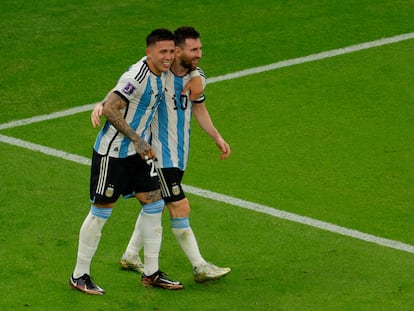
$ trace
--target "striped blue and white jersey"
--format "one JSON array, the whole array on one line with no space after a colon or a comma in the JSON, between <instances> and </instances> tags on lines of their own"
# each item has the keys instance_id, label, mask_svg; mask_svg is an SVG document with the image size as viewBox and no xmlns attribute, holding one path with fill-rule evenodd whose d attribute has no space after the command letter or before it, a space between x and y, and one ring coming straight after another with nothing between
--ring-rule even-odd
<instances>
[{"instance_id":1,"label":"striped blue and white jersey","mask_svg":"<svg viewBox=\"0 0 414 311\"><path fill-rule=\"evenodd\" d=\"M146 61L146 56L130 67L119 79L113 91L125 99L128 103L125 108L121 110L125 120L137 134L147 141L150 141L150 124L158 107L162 100L164 92L164 84L167 77L173 75L169 72L163 73L160 77L152 73ZM97 136L94 147L95 151L102 155L107 155L117 158L123 158L137 153L131 141L117 130L108 120Z\"/></svg>"},{"instance_id":2,"label":"striped blue and white jersey","mask_svg":"<svg viewBox=\"0 0 414 311\"><path fill-rule=\"evenodd\" d=\"M172 76L166 80L164 100L160 104L152 122L151 127L152 140L151 145L155 152L157 159L156 166L159 168L169 168L173 167L178 168L184 171L187 165L189 155L190 139L190 128L192 116L192 104L202 103L205 99L204 94L192 103L189 99L189 94L183 95L181 94L184 87L191 79L190 74L183 76L176 76L171 72ZM204 73L199 67L198 70L203 82L203 88L205 88L206 82Z\"/></svg>"}]
</instances>

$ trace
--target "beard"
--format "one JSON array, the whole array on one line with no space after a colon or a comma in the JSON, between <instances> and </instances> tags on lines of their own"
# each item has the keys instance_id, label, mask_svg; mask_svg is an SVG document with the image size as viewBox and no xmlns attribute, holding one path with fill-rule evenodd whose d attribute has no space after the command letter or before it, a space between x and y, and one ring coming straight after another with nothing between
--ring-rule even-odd
<instances>
[{"instance_id":1,"label":"beard","mask_svg":"<svg viewBox=\"0 0 414 311\"><path fill-rule=\"evenodd\" d=\"M186 60L182 59L180 63L181 66L187 69L192 70L196 69L195 65L194 67L191 60Z\"/></svg>"}]
</instances>

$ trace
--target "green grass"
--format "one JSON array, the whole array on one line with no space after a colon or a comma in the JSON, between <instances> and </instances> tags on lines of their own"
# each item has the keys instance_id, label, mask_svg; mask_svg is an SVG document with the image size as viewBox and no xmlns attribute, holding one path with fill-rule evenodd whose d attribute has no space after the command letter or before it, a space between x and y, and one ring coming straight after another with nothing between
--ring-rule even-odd
<instances>
[{"instance_id":1,"label":"green grass","mask_svg":"<svg viewBox=\"0 0 414 311\"><path fill-rule=\"evenodd\" d=\"M0 114L0 122L42 114L100 100L114 84L121 73L144 54L144 39L151 29L159 27L175 28L181 25L196 25L202 35L205 55L203 67L209 77L292 58L412 31L412 19L414 8L412 1L350 0L343 2L325 0L316 2L290 1L212 1L166 1L153 3L145 1L124 1L117 3L111 0L95 1L71 1L47 0L35 4L20 0L4 0L1 5L1 55L0 64L4 73L0 81L2 103L7 99L8 109ZM15 88L20 91L16 97Z\"/></svg>"},{"instance_id":2,"label":"green grass","mask_svg":"<svg viewBox=\"0 0 414 311\"><path fill-rule=\"evenodd\" d=\"M200 242L200 246L207 259L223 264L231 263L233 270L229 276L220 281L204 284L195 284L191 278L191 268L169 232L168 219L164 217L164 239L160 262L163 267L167 266L170 273L184 282L187 286L183 292L172 292L142 288L139 284L137 274L119 271L116 260L123 251L133 225L131 221L139 210L133 200L120 201L104 230L102 242L94 260L93 273L98 276L100 284L106 287L108 294L102 297L90 297L68 289L66 280L73 264L77 245L77 229L88 206L84 201L88 171L87 167L37 154L32 155L35 161L29 163L23 153L16 154L15 148L6 146L2 150L2 156L13 156L19 164L19 170L10 169L15 175L14 184L2 188L2 195L12 189L27 189L19 194L19 200L4 201L6 208L2 215L2 226L13 230L2 232L1 242L8 246L1 248L3 264L1 290L6 293L0 303L2 309L62 310L88 308L99 310L143 309L148 310L233 310L237 309L276 310L382 310L398 309L413 300L411 276L414 271L412 255L306 227L235 207L216 203L190 195L193 206L192 222ZM48 183L37 184L27 171L36 172L36 179ZM62 179L62 168L67 177ZM27 202L22 206L17 202Z\"/></svg>"},{"instance_id":3,"label":"green grass","mask_svg":"<svg viewBox=\"0 0 414 311\"><path fill-rule=\"evenodd\" d=\"M208 138L196 132L194 136L203 138L194 142L186 182L217 191L226 188L226 193L264 204L285 209L375 234L413 243L412 236L406 234L411 222L401 224L401 218L413 219L411 204L414 200L413 171L408 169L414 159L413 154L414 111L411 100L411 70L407 63L414 61L413 53L414 43L410 41L390 46L383 47L318 62L310 63L261 74L259 80L252 76L211 85L208 91L211 112L217 120L216 125L224 131L223 135L232 138L233 161L212 166L214 146L208 144ZM233 176L231 183L225 178L205 180L206 173L214 176L229 175ZM247 176L265 175L263 182L246 182ZM231 126L227 117L219 118L224 115L231 118ZM237 100L232 99L237 89ZM216 101L224 105L215 106ZM240 83L246 87L239 88Z\"/></svg>"},{"instance_id":4,"label":"green grass","mask_svg":"<svg viewBox=\"0 0 414 311\"><path fill-rule=\"evenodd\" d=\"M89 208L88 197L89 167L2 143L0 149L0 195L2 206L0 217L1 310L348 310L410 310L413 299L413 254L395 250L191 195L192 224L204 256L215 264L232 266L232 273L222 280L200 285L193 281L190 265L170 232L168 215L164 215L164 234L160 263L170 276L184 282L185 290L176 292L142 288L137 275L119 270L117 262L129 239L139 208L134 200L120 200L104 230L101 243L92 265L92 273L97 283L107 290L107 296L91 297L69 289L67 281L75 263L79 228ZM414 40L403 42L209 85L206 92L208 107L216 125L231 145L233 154L227 161L219 161L217 148L194 123L190 163L184 183L413 245L414 159L413 142L412 71ZM405 33L412 32L413 1L247 1L124 1L116 4L112 1L43 1L36 3L7 0L1 3L0 17L1 33L0 123L88 104L101 99L126 67L143 55L144 36L153 28L195 25L202 34L204 55L202 67L209 77ZM0 133L86 157L90 156L97 130L90 125L88 112L67 117L4 130Z\"/></svg>"}]
</instances>

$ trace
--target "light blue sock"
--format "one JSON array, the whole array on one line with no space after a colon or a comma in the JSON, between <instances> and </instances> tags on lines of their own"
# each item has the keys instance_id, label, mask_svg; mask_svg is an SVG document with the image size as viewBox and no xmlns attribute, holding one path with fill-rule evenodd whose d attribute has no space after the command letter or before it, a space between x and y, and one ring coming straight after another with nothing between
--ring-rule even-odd
<instances>
[{"instance_id":1,"label":"light blue sock","mask_svg":"<svg viewBox=\"0 0 414 311\"><path fill-rule=\"evenodd\" d=\"M110 217L112 212L112 208L99 208L93 205L92 205L90 210L91 214L95 216L106 220Z\"/></svg>"},{"instance_id":2,"label":"light blue sock","mask_svg":"<svg viewBox=\"0 0 414 311\"><path fill-rule=\"evenodd\" d=\"M162 226L161 222L162 218L162 213L164 206L164 201L160 200L142 206L143 213L141 215L141 231L143 240L144 250L144 274L148 276L154 273L159 270L158 261L162 238Z\"/></svg>"},{"instance_id":3,"label":"light blue sock","mask_svg":"<svg viewBox=\"0 0 414 311\"><path fill-rule=\"evenodd\" d=\"M188 217L182 218L179 217L175 218L171 218L171 227L175 229L181 229L190 228L190 224L189 219Z\"/></svg>"},{"instance_id":4,"label":"light blue sock","mask_svg":"<svg viewBox=\"0 0 414 311\"><path fill-rule=\"evenodd\" d=\"M76 264L73 275L76 279L81 276L86 273L86 274L90 275L90 267L92 259L98 247L100 241L102 229L107 220L110 216L113 208L98 208L92 205L90 210L81 227L79 235L78 255Z\"/></svg>"},{"instance_id":5,"label":"light blue sock","mask_svg":"<svg viewBox=\"0 0 414 311\"><path fill-rule=\"evenodd\" d=\"M171 218L171 223L172 231L178 242L190 261L193 267L196 267L206 262L201 255L194 233L191 228L189 219L188 217L182 218Z\"/></svg>"},{"instance_id":6,"label":"light blue sock","mask_svg":"<svg viewBox=\"0 0 414 311\"><path fill-rule=\"evenodd\" d=\"M162 213L165 203L163 200L158 200L158 201L146 204L142 206L144 213L149 214L158 214Z\"/></svg>"}]
</instances>

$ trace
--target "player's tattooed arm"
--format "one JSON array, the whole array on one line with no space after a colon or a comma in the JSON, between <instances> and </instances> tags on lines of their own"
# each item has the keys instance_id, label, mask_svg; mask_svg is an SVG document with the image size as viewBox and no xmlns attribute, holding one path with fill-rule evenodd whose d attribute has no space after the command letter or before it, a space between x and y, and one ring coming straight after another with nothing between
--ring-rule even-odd
<instances>
[{"instance_id":1,"label":"player's tattooed arm","mask_svg":"<svg viewBox=\"0 0 414 311\"><path fill-rule=\"evenodd\" d=\"M112 125L120 132L125 136L129 138L134 144L135 148L142 158L153 158L154 156L153 150L152 150L150 145L137 134L128 124L125 120L121 112L121 109L125 108L126 104L124 100L120 96L115 93L111 93L106 99L103 106L103 114Z\"/></svg>"}]
</instances>

